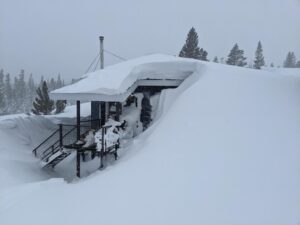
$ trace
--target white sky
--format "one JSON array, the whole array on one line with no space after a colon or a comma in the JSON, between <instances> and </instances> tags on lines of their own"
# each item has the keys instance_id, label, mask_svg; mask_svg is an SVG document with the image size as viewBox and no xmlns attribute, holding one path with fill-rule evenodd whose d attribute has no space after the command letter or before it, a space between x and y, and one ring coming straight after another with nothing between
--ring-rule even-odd
<instances>
[{"instance_id":1,"label":"white sky","mask_svg":"<svg viewBox=\"0 0 300 225\"><path fill-rule=\"evenodd\" d=\"M79 77L87 68L98 52L99 46L98 35L105 35L105 48L126 58L138 57L145 54L161 52L174 55L178 53L185 41L186 35L189 29L194 26L199 34L199 46L205 48L209 53L208 58L212 60L215 55L226 57L235 42L239 43L240 48L244 49L247 57L252 60L258 40L262 41L265 57L267 63L273 62L277 65L281 65L288 51L294 51L300 61L300 0L176 0L128 0L124 1L83 0L0 0L0 68L16 76L22 68L28 73L33 73L34 77L46 76L55 76L60 72L65 80ZM106 54L106 65L120 61Z\"/></svg>"}]
</instances>

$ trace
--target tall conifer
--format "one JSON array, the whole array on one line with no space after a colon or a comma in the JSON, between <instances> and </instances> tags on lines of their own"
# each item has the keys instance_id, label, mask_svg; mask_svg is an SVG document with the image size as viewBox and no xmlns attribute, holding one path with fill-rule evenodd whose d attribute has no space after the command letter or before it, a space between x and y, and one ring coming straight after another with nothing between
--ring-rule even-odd
<instances>
[{"instance_id":1,"label":"tall conifer","mask_svg":"<svg viewBox=\"0 0 300 225\"><path fill-rule=\"evenodd\" d=\"M244 58L244 51L240 49L239 48L237 43L236 43L230 52L228 56L228 58L226 62L229 65L234 65L243 67L243 66L247 65L246 58L245 56Z\"/></svg>"},{"instance_id":2,"label":"tall conifer","mask_svg":"<svg viewBox=\"0 0 300 225\"><path fill-rule=\"evenodd\" d=\"M265 65L265 63L264 59L262 46L260 41L259 40L258 45L255 53L254 68L257 69L261 69L261 67Z\"/></svg>"},{"instance_id":3,"label":"tall conifer","mask_svg":"<svg viewBox=\"0 0 300 225\"><path fill-rule=\"evenodd\" d=\"M54 104L53 100L51 100L48 93L48 89L46 81L43 81L43 84L36 90L37 94L37 98L36 96L34 103L33 101L33 107L32 112L37 115L46 115L50 114L53 110L54 108Z\"/></svg>"},{"instance_id":4,"label":"tall conifer","mask_svg":"<svg viewBox=\"0 0 300 225\"><path fill-rule=\"evenodd\" d=\"M207 61L207 57L208 53L202 47L201 50L198 46L198 35L194 27L192 27L189 32L186 39L186 42L182 48L179 54L179 57L190 58L192 58Z\"/></svg>"}]
</instances>

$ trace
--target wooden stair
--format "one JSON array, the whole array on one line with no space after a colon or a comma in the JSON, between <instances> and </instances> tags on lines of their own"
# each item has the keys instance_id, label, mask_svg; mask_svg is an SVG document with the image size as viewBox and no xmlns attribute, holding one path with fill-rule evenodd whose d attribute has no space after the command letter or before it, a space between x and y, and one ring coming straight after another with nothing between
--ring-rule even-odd
<instances>
[{"instance_id":1,"label":"wooden stair","mask_svg":"<svg viewBox=\"0 0 300 225\"><path fill-rule=\"evenodd\" d=\"M66 158L71 155L72 152L76 151L76 175L80 178L80 168L81 156L83 161L86 152L91 152L91 156L92 158L96 156L100 157L100 164L99 169L104 167L103 161L105 156L109 154L114 156L115 160L117 160L118 156L117 150L120 148L120 139L117 140L113 145L109 146L106 145L105 135L108 128L112 127L111 125L107 126L103 126L99 129L102 129L101 145L101 149L97 150L96 143L95 146L83 147L83 144L78 144L78 140L80 140L81 135L85 135L87 131L91 131L91 126L81 125L80 126L74 125L67 125L59 124L59 128L55 131L32 151L36 157L38 157L41 161L43 169L52 169ZM121 127L115 127L118 129L122 128ZM87 121L91 124L91 121Z\"/></svg>"},{"instance_id":2,"label":"wooden stair","mask_svg":"<svg viewBox=\"0 0 300 225\"><path fill-rule=\"evenodd\" d=\"M44 169L52 168L52 169L59 163L70 155L71 153L70 151L66 152L62 150L61 153L62 154L60 154L56 157L53 159L48 161L46 165L43 166L43 170Z\"/></svg>"},{"instance_id":3,"label":"wooden stair","mask_svg":"<svg viewBox=\"0 0 300 225\"><path fill-rule=\"evenodd\" d=\"M64 134L63 130L62 125L60 125L60 128L56 130L38 146L33 150L34 155L40 159L44 169L48 169L53 168L59 163L63 160L70 155L72 150L64 150L64 146L63 143L66 144L75 142L77 140L76 135L76 126L68 126L69 128Z\"/></svg>"}]
</instances>

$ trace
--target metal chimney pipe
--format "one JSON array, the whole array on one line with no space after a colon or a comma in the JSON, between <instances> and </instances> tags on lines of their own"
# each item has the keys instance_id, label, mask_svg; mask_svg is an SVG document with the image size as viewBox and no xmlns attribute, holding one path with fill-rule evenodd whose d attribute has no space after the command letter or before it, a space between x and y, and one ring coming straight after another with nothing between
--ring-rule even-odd
<instances>
[{"instance_id":1,"label":"metal chimney pipe","mask_svg":"<svg viewBox=\"0 0 300 225\"><path fill-rule=\"evenodd\" d=\"M103 69L104 67L104 36L99 36L100 44L100 69Z\"/></svg>"}]
</instances>

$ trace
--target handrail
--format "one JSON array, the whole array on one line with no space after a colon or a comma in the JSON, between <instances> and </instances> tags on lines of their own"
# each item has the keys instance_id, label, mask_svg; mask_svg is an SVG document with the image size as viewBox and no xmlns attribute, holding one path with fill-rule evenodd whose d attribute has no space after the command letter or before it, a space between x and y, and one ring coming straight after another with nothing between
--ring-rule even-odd
<instances>
[{"instance_id":1,"label":"handrail","mask_svg":"<svg viewBox=\"0 0 300 225\"><path fill-rule=\"evenodd\" d=\"M48 137L41 143L31 151L33 152L36 157L37 155L37 149L41 147L44 144L58 132L61 130L59 128L56 130ZM97 121L101 122L100 121L102 120L98 119L93 119L95 120L83 120L79 122L84 123L90 122ZM77 128L77 125L65 124L60 124L63 126L76 126ZM91 126L85 125L80 125L80 127L89 127Z\"/></svg>"},{"instance_id":2,"label":"handrail","mask_svg":"<svg viewBox=\"0 0 300 225\"><path fill-rule=\"evenodd\" d=\"M49 157L49 153L53 152L51 151L45 155L44 156L45 152L46 152L50 149L55 145L59 143L60 141L61 140L57 140L55 143L50 146L44 151L43 150L43 155L41 159L42 160L46 159L47 157L48 155ZM74 127L74 128L70 130L62 136L62 138L66 137L68 135L76 129L78 127ZM61 146L58 146L54 149L56 149ZM53 154L57 152L58 151L54 152L53 153Z\"/></svg>"},{"instance_id":3,"label":"handrail","mask_svg":"<svg viewBox=\"0 0 300 225\"><path fill-rule=\"evenodd\" d=\"M62 124L62 126L76 126L77 128L77 125L71 124ZM89 127L91 126L83 125L78 125L81 127Z\"/></svg>"},{"instance_id":4,"label":"handrail","mask_svg":"<svg viewBox=\"0 0 300 225\"><path fill-rule=\"evenodd\" d=\"M59 136L58 140L53 143L44 150L43 151L39 153L41 160L44 160L48 158L52 155L56 153L61 146L62 148L62 140L71 133L75 130L79 128L88 128L92 126L85 125L79 124L81 125L61 124L60 123L60 127L56 130L40 144L32 151L35 155L36 157L37 155L37 150L48 141L55 135L59 132L60 135ZM62 127L65 127L74 127L72 128L64 134L63 135ZM101 121L98 119L93 120L79 121L82 123L90 122L95 121ZM100 128L100 129L104 128L105 130L108 128L112 127L112 125L105 125Z\"/></svg>"},{"instance_id":5,"label":"handrail","mask_svg":"<svg viewBox=\"0 0 300 225\"><path fill-rule=\"evenodd\" d=\"M63 148L69 148L69 146L77 150L77 163L81 152L88 150L93 150L92 155L100 157L100 168L104 167L103 160L104 162L104 157L108 154L113 154L116 160L118 156L117 150L120 146L120 138L115 142L111 144L113 145L107 146L106 136L108 128L114 127L113 125L104 125L99 127L102 131L101 145L101 149L98 148L94 149L86 148L78 144L79 148L75 147L77 142L75 141L84 136L81 135L91 131L85 128L88 128L92 129L94 123L91 123L90 126L82 124L77 124L73 125L69 124L59 124L59 129L56 130L38 146L33 150L33 151L37 157L37 154L39 158L46 163L46 166L52 166L52 169L58 163L66 157L72 153L70 152L65 152ZM118 125L116 128L119 130L122 125ZM79 168L80 172L80 163L79 166L77 165L77 173ZM93 121L99 121L98 119ZM80 121L83 123L86 121ZM91 122L90 120L85 122ZM77 132L73 132L77 130Z\"/></svg>"},{"instance_id":6,"label":"handrail","mask_svg":"<svg viewBox=\"0 0 300 225\"><path fill-rule=\"evenodd\" d=\"M39 147L40 147L45 143L58 132L59 132L59 129L58 129L55 131L48 137L32 151L35 155L36 157L36 152Z\"/></svg>"},{"instance_id":7,"label":"handrail","mask_svg":"<svg viewBox=\"0 0 300 225\"><path fill-rule=\"evenodd\" d=\"M51 157L49 156L51 156L57 152L58 152L57 148L58 150L60 146L56 146L58 147L53 148L53 150L48 152L48 153L41 158L42 161L48 160L46 159ZM51 147L55 145L53 143L53 145Z\"/></svg>"},{"instance_id":8,"label":"handrail","mask_svg":"<svg viewBox=\"0 0 300 225\"><path fill-rule=\"evenodd\" d=\"M86 123L87 122L99 121L100 123L101 119L94 119L92 120L81 120L80 122Z\"/></svg>"}]
</instances>

